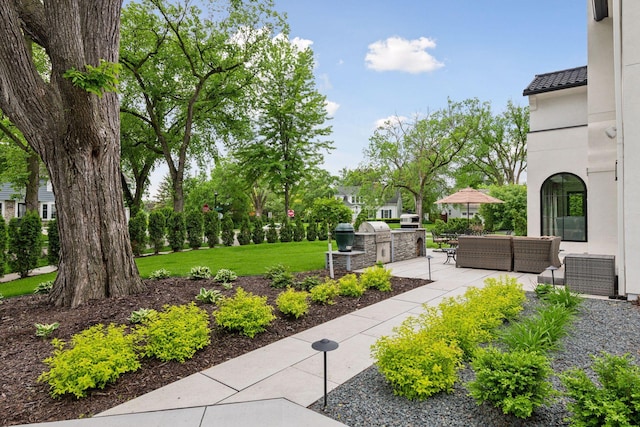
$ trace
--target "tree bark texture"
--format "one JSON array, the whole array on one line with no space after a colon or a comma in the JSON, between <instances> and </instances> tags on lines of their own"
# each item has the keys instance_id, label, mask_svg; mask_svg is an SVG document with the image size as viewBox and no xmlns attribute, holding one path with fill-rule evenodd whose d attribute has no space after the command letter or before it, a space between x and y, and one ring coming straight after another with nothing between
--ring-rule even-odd
<instances>
[{"instance_id":1,"label":"tree bark texture","mask_svg":"<svg viewBox=\"0 0 640 427\"><path fill-rule=\"evenodd\" d=\"M50 298L56 305L77 306L89 300L135 293L143 289L129 242L120 177L119 108L117 96L110 92L100 97L73 86L62 74L70 69L84 70L87 64L98 66L101 59L114 63L118 62L120 0L105 0L96 5L93 1L71 0L0 0L0 107L21 131L47 167L54 190L60 234L60 261L58 274ZM49 83L42 79L36 71L25 44L23 31L46 50L50 58L52 70Z\"/></svg>"}]
</instances>

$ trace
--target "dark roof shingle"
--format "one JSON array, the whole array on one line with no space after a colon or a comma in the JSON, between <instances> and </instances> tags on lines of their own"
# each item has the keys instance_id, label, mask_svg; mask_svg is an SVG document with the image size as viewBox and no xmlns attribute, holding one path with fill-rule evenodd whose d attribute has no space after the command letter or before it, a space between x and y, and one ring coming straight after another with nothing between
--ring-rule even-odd
<instances>
[{"instance_id":1,"label":"dark roof shingle","mask_svg":"<svg viewBox=\"0 0 640 427\"><path fill-rule=\"evenodd\" d=\"M587 84L587 66L584 66L558 71L537 75L523 92L523 96L525 96L568 88L582 86Z\"/></svg>"}]
</instances>

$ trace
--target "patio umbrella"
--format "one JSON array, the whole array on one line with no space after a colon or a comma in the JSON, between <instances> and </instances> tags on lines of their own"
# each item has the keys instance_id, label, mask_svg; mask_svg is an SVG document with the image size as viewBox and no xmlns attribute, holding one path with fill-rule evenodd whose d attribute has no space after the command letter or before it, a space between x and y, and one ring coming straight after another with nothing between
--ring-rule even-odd
<instances>
[{"instance_id":1,"label":"patio umbrella","mask_svg":"<svg viewBox=\"0 0 640 427\"><path fill-rule=\"evenodd\" d=\"M473 204L494 203L504 203L502 200L495 198L475 189L468 187L434 202L437 204L467 204L467 220L469 225L469 206L472 202Z\"/></svg>"}]
</instances>

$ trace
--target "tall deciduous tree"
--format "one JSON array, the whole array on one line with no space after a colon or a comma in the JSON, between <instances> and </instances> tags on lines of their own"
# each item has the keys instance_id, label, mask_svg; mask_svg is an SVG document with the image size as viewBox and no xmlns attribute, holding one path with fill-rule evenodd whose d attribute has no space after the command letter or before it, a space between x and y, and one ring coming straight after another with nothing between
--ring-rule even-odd
<instances>
[{"instance_id":1,"label":"tall deciduous tree","mask_svg":"<svg viewBox=\"0 0 640 427\"><path fill-rule=\"evenodd\" d=\"M103 0L98 7L93 3L74 0L43 2L35 0L0 0L0 108L23 134L25 138L47 167L55 191L61 246L59 270L50 298L58 305L76 306L88 300L129 294L141 290L143 286L133 259L126 223L120 178L119 107L117 95L111 92L116 81L113 64L118 62L119 30L121 0ZM24 34L47 51L51 64L50 80L43 79L37 70Z\"/></svg>"},{"instance_id":2,"label":"tall deciduous tree","mask_svg":"<svg viewBox=\"0 0 640 427\"><path fill-rule=\"evenodd\" d=\"M148 186L151 173L162 157L162 152L154 149L149 142L157 139L153 130L144 123L136 118L126 114L121 114L121 175L125 201L133 217L142 207L142 199Z\"/></svg>"},{"instance_id":3,"label":"tall deciduous tree","mask_svg":"<svg viewBox=\"0 0 640 427\"><path fill-rule=\"evenodd\" d=\"M215 139L233 138L248 131L246 115L249 109L244 104L245 89L254 76L247 66L254 59L269 36L269 31L262 28L280 26L279 16L272 13L272 1L251 2L235 1L217 2L220 7L217 20L201 19L202 12L184 0L178 6L163 0L144 0L140 3L130 3L123 11L123 39L120 62L125 66L122 111L140 121L153 130L156 137L147 141L147 148L162 154L168 167L171 180L174 211L182 211L184 207L183 182L191 160L217 156Z\"/></svg>"},{"instance_id":4,"label":"tall deciduous tree","mask_svg":"<svg viewBox=\"0 0 640 427\"><path fill-rule=\"evenodd\" d=\"M498 185L519 184L521 177L527 166L526 138L529 131L529 114L528 107L518 106L509 101L504 112L497 115L493 115L488 105L483 113L477 137L472 140L468 147L465 165L460 170L464 172L478 173L485 178L488 184Z\"/></svg>"},{"instance_id":5,"label":"tall deciduous tree","mask_svg":"<svg viewBox=\"0 0 640 427\"><path fill-rule=\"evenodd\" d=\"M323 162L323 152L333 148L332 142L322 138L330 134L332 128L324 123L329 119L326 107L326 98L316 89L313 71L313 52L308 48L302 50L288 41L287 35L279 35L273 39L270 45L264 52L259 67L259 84L256 95L256 128L257 138L240 141L235 145L234 155L239 159L251 182L263 179L272 191L283 196L285 213L290 207L292 190L305 176L308 170Z\"/></svg>"},{"instance_id":6,"label":"tall deciduous tree","mask_svg":"<svg viewBox=\"0 0 640 427\"><path fill-rule=\"evenodd\" d=\"M405 190L414 196L416 213L423 216L423 202L427 189L459 154L468 143L477 134L482 108L478 100L472 99L460 102L449 101L447 107L430 114L426 117L416 117L411 121L405 121L398 118L388 121L386 125L376 130L365 153L369 160L369 169L377 171L385 181L385 186Z\"/></svg>"}]
</instances>

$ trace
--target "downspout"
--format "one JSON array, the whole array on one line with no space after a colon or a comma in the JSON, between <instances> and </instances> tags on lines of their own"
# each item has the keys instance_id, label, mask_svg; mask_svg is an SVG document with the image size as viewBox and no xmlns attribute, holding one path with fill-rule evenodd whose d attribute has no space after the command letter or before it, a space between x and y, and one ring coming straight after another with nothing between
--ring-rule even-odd
<instances>
[{"instance_id":1,"label":"downspout","mask_svg":"<svg viewBox=\"0 0 640 427\"><path fill-rule=\"evenodd\" d=\"M617 190L618 254L618 294L623 295L627 295L626 286L626 254L625 231L626 227L625 202L624 148L624 134L622 76L622 45L621 41L622 19L622 0L613 0L613 40L614 72L614 83L616 114L616 146L617 150L616 169Z\"/></svg>"}]
</instances>

